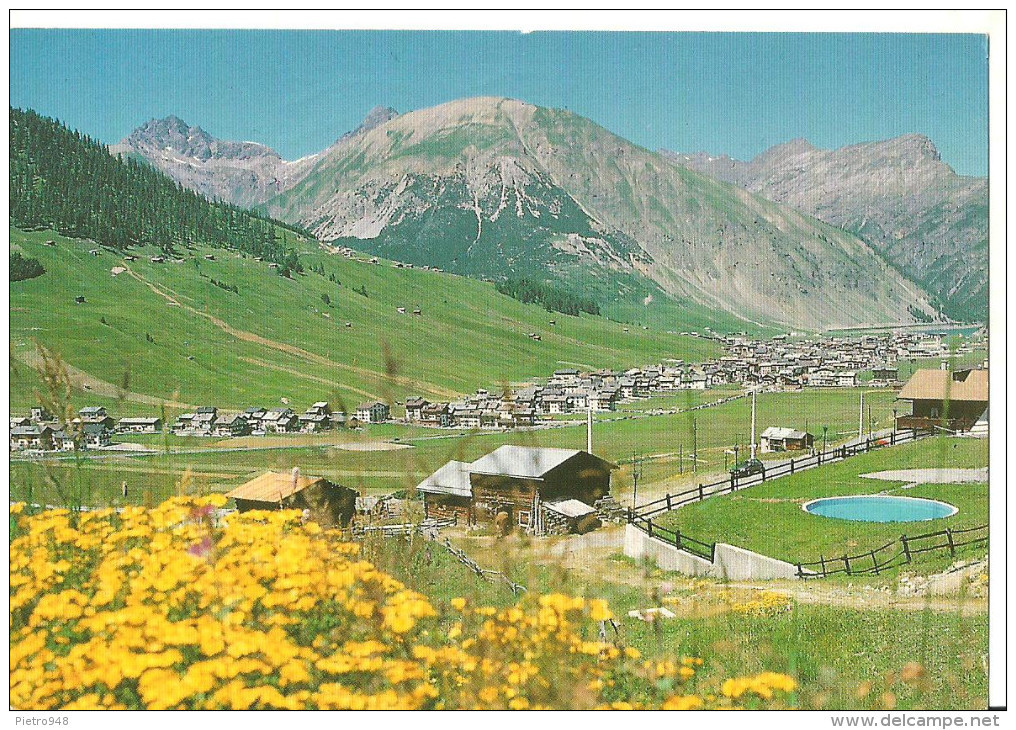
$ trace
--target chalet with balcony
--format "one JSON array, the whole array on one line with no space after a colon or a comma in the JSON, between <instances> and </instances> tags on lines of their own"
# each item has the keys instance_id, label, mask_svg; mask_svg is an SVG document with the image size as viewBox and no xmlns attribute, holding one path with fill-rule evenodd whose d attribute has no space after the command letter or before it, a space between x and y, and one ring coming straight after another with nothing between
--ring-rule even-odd
<instances>
[{"instance_id":1,"label":"chalet with balcony","mask_svg":"<svg viewBox=\"0 0 1016 730\"><path fill-rule=\"evenodd\" d=\"M897 416L896 429L932 430L937 428L955 432L969 432L987 411L989 401L988 370L960 370L956 371L924 369L915 371L901 391L897 399L912 403L912 414Z\"/></svg>"}]
</instances>

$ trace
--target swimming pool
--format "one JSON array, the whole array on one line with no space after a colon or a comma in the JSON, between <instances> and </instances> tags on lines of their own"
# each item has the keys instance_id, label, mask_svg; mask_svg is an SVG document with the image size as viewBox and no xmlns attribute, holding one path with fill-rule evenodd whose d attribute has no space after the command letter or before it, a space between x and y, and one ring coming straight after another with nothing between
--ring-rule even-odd
<instances>
[{"instance_id":1,"label":"swimming pool","mask_svg":"<svg viewBox=\"0 0 1016 730\"><path fill-rule=\"evenodd\" d=\"M820 516L846 520L884 523L925 521L943 518L956 514L959 510L955 506L934 500L919 498L877 495L859 495L816 499L806 503L801 507L806 512Z\"/></svg>"}]
</instances>

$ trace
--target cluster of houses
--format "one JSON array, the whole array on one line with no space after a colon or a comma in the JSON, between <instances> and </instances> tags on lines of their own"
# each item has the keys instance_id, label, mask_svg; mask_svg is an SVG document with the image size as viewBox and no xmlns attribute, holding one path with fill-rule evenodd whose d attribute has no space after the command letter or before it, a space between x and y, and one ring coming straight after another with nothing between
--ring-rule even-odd
<instances>
[{"instance_id":1,"label":"cluster of houses","mask_svg":"<svg viewBox=\"0 0 1016 730\"><path fill-rule=\"evenodd\" d=\"M466 525L493 524L503 533L517 529L536 535L584 532L599 526L603 520L617 519L624 511L610 495L611 473L618 466L585 451L508 445L503 446L471 463L450 461L418 485L417 494L422 497L426 519L438 521L452 520ZM302 509L306 517L322 524L347 526L355 514L376 515L383 498L360 498L354 490L319 477L304 476L296 468L290 473L267 472L227 493L239 511L253 510Z\"/></svg>"},{"instance_id":2,"label":"cluster of houses","mask_svg":"<svg viewBox=\"0 0 1016 730\"><path fill-rule=\"evenodd\" d=\"M856 387L862 385L859 372L871 371L873 379L863 384L867 387L900 387L898 360L949 356L950 352L942 337L916 333L897 332L891 334L809 340L791 340L783 335L770 340L753 340L743 337L716 338L725 346L722 357L690 365L681 360L670 360L658 365L619 371L605 370L582 372L576 369L557 370L546 384L535 384L500 395L483 389L457 402L432 402L418 396L406 401L406 421L423 425L459 428L515 428L535 425L546 415L614 411L618 403L684 390L703 390L728 383L765 390L797 389L804 387Z\"/></svg>"},{"instance_id":3,"label":"cluster of houses","mask_svg":"<svg viewBox=\"0 0 1016 730\"><path fill-rule=\"evenodd\" d=\"M872 380L864 385L874 387L900 387L898 361L948 357L952 354L942 335L901 331L884 334L795 340L780 335L770 340L754 340L744 337L720 337L725 352L721 358L703 363L702 368L709 378L709 384L732 383L767 389L810 387L853 387L861 385L859 371L872 371ZM971 352L971 345L964 345L957 350L959 354Z\"/></svg>"},{"instance_id":4,"label":"cluster of houses","mask_svg":"<svg viewBox=\"0 0 1016 730\"><path fill-rule=\"evenodd\" d=\"M11 416L10 421L10 451L72 451L76 449L102 448L110 445L115 423L103 407L86 407L81 409L76 417L65 423L41 406L37 406L26 416Z\"/></svg>"},{"instance_id":5,"label":"cluster of houses","mask_svg":"<svg viewBox=\"0 0 1016 730\"><path fill-rule=\"evenodd\" d=\"M226 413L213 406L200 407L193 412L181 414L172 426L172 432L178 435L227 437L290 433L315 433L349 425L347 413L334 411L327 401L314 402L302 415L288 407L268 409L261 407L250 407L239 413L232 412ZM358 407L355 417L357 421L373 423L382 422L390 417L390 409L386 404L372 403Z\"/></svg>"},{"instance_id":6,"label":"cluster of houses","mask_svg":"<svg viewBox=\"0 0 1016 730\"><path fill-rule=\"evenodd\" d=\"M584 373L576 369L558 369L546 384L529 386L502 394L493 394L483 389L456 402L431 402L419 396L406 400L406 421L423 425L462 428L512 428L536 425L543 417L560 414L613 411L619 403L649 396L686 389L706 390L708 379L698 366L685 368L683 361L674 361L668 364L645 368L636 368L621 372L602 370Z\"/></svg>"},{"instance_id":7,"label":"cluster of houses","mask_svg":"<svg viewBox=\"0 0 1016 730\"><path fill-rule=\"evenodd\" d=\"M251 407L240 413L226 413L213 406L204 406L191 413L182 413L169 428L175 435L228 437L285 433L313 433L359 423L382 423L391 420L391 407L382 401L360 404L351 419L343 412L334 412L326 401L313 404L301 415L290 408L267 409L259 407ZM10 451L68 451L111 446L113 434L157 434L163 432L163 419L158 417L126 417L116 420L101 405L81 408L78 415L67 424L62 423L42 407L33 408L29 416L11 416L10 421Z\"/></svg>"},{"instance_id":8,"label":"cluster of houses","mask_svg":"<svg viewBox=\"0 0 1016 730\"><path fill-rule=\"evenodd\" d=\"M314 402L302 415L288 407L269 409L261 407L250 407L239 413L222 413L214 406L199 407L195 412L181 414L172 426L173 433L178 435L226 437L290 433L315 433L339 427L370 423L382 423L391 420L391 409L388 404L378 401L370 402L359 405L351 418L346 412L333 410L327 401Z\"/></svg>"},{"instance_id":9,"label":"cluster of houses","mask_svg":"<svg viewBox=\"0 0 1016 730\"><path fill-rule=\"evenodd\" d=\"M467 525L490 524L503 534L518 530L534 535L563 534L593 530L605 520L620 519L624 511L610 495L611 473L618 466L586 451L506 445L470 463L450 461L418 485L417 492L423 499L426 519L438 521L452 520ZM356 514L374 514L380 503L378 499L358 497L354 490L319 477L304 476L295 468L291 473L267 472L227 493L239 511L289 509L302 509L305 517L325 525L347 526Z\"/></svg>"}]
</instances>

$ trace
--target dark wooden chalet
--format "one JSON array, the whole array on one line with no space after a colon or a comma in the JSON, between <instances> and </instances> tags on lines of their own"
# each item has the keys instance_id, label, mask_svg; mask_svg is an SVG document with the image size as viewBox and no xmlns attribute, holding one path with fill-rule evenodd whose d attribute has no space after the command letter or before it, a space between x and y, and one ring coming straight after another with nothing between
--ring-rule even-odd
<instances>
[{"instance_id":1,"label":"dark wooden chalet","mask_svg":"<svg viewBox=\"0 0 1016 730\"><path fill-rule=\"evenodd\" d=\"M590 506L610 492L611 471L618 466L585 451L505 445L468 466L474 514L477 519L496 520L499 513L506 513L510 525L516 525L533 534L544 534L548 531L544 503L576 500Z\"/></svg>"}]
</instances>

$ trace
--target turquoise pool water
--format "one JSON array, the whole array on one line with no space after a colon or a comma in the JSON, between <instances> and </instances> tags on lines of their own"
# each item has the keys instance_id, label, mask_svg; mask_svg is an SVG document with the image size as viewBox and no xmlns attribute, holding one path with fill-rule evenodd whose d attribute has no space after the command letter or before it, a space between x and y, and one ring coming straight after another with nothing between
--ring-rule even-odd
<instances>
[{"instance_id":1,"label":"turquoise pool water","mask_svg":"<svg viewBox=\"0 0 1016 730\"><path fill-rule=\"evenodd\" d=\"M805 504L801 507L811 514L838 519L881 523L925 521L943 518L956 514L958 508L943 502L927 499L895 496L865 495L816 499Z\"/></svg>"}]
</instances>

